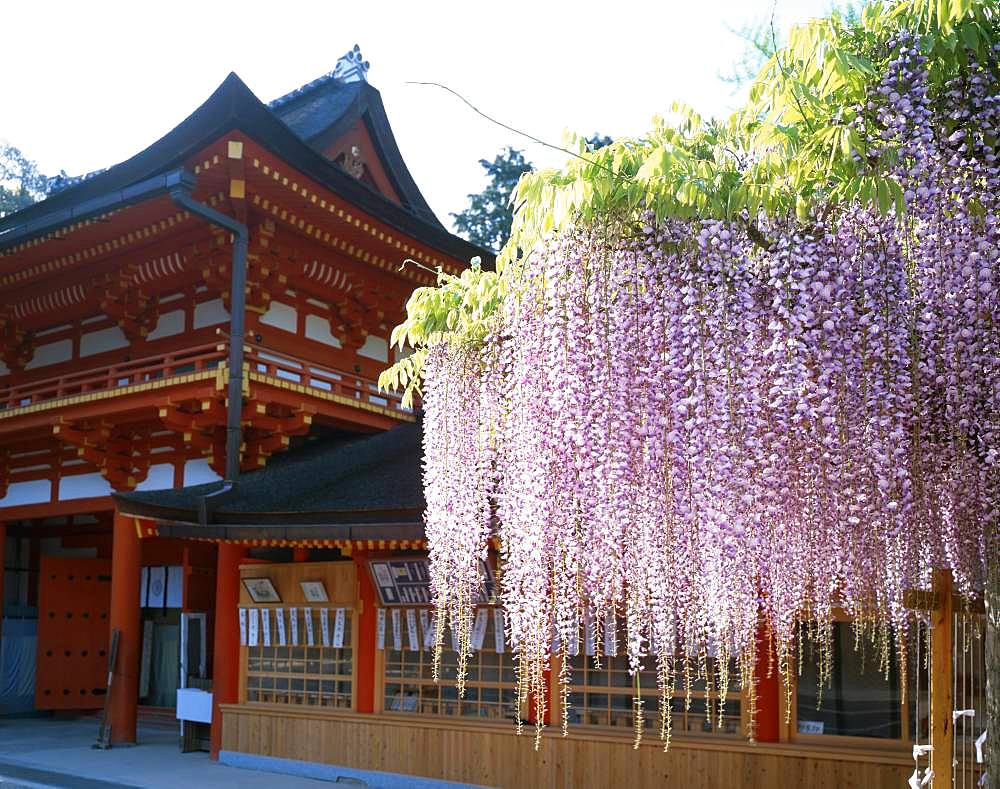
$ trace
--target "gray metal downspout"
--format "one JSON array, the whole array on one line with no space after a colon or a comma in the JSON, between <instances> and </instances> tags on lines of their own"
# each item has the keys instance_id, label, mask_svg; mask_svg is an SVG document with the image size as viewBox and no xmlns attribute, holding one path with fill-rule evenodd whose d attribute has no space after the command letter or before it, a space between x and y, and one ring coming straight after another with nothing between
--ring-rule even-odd
<instances>
[{"instance_id":1,"label":"gray metal downspout","mask_svg":"<svg viewBox=\"0 0 1000 789\"><path fill-rule=\"evenodd\" d=\"M233 218L197 201L191 195L189 186L185 185L170 190L170 196L178 206L234 234L232 257L230 308L230 335L228 368L225 479L222 488L199 499L199 522L205 526L208 520L210 499L224 498L233 488L239 474L239 456L241 443L242 377L244 358L246 265L249 235L247 226Z\"/></svg>"}]
</instances>

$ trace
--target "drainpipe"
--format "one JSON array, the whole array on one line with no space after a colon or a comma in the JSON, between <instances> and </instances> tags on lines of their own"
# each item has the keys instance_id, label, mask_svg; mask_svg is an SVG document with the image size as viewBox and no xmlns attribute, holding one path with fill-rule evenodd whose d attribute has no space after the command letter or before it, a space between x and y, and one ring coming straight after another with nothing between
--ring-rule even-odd
<instances>
[{"instance_id":1,"label":"drainpipe","mask_svg":"<svg viewBox=\"0 0 1000 789\"><path fill-rule=\"evenodd\" d=\"M175 204L194 215L202 217L210 223L229 231L234 235L231 274L229 368L227 393L228 401L226 427L226 462L224 483L220 489L201 498L199 502L199 519L202 525L207 524L209 511L209 498L218 501L232 490L239 474L239 456L241 441L242 379L244 355L246 261L247 256L249 235L247 226L231 217L195 200L191 195L191 186L183 185L170 190L170 195Z\"/></svg>"}]
</instances>

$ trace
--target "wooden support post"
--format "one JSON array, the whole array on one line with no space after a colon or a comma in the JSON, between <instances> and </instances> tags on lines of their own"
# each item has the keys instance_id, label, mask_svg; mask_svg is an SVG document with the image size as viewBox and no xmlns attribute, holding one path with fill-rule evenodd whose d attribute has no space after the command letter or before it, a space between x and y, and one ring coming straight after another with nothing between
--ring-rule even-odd
<instances>
[{"instance_id":1,"label":"wooden support post","mask_svg":"<svg viewBox=\"0 0 1000 789\"><path fill-rule=\"evenodd\" d=\"M754 669L754 679L756 686L757 700L754 738L755 742L772 743L779 742L781 738L782 690L777 661L774 657L774 646L767 627L763 623L758 626L757 641L757 651Z\"/></svg>"},{"instance_id":2,"label":"wooden support post","mask_svg":"<svg viewBox=\"0 0 1000 789\"><path fill-rule=\"evenodd\" d=\"M211 732L210 759L218 760L222 742L222 716L219 705L237 703L239 699L240 649L238 617L240 590L240 578L239 567L247 552L246 546L230 543L219 543L217 563L213 661L213 702Z\"/></svg>"},{"instance_id":3,"label":"wooden support post","mask_svg":"<svg viewBox=\"0 0 1000 789\"><path fill-rule=\"evenodd\" d=\"M935 789L951 785L954 755L953 722L954 701L953 696L953 665L952 661L953 645L953 580L951 570L933 570L933 588L936 604L931 613L931 642L932 646L931 663L931 743L933 747L930 757Z\"/></svg>"},{"instance_id":4,"label":"wooden support post","mask_svg":"<svg viewBox=\"0 0 1000 789\"><path fill-rule=\"evenodd\" d=\"M357 685L355 697L356 701L356 711L360 713L371 713L375 712L376 617L376 591L369 572L366 551L356 551L353 556L356 566L360 611L357 621L358 626L357 641L357 664L356 671Z\"/></svg>"},{"instance_id":5,"label":"wooden support post","mask_svg":"<svg viewBox=\"0 0 1000 789\"><path fill-rule=\"evenodd\" d=\"M985 789L1000 789L1000 538L995 529L987 545L988 564L985 599L986 607L985 637L986 681L986 698L988 735L985 757L985 770L989 777Z\"/></svg>"},{"instance_id":6,"label":"wooden support post","mask_svg":"<svg viewBox=\"0 0 1000 789\"><path fill-rule=\"evenodd\" d=\"M119 631L120 638L109 704L109 714L111 725L111 743L116 744L135 743L141 637L139 598L141 555L139 536L134 519L116 513L114 517L110 615L110 629Z\"/></svg>"},{"instance_id":7,"label":"wooden support post","mask_svg":"<svg viewBox=\"0 0 1000 789\"><path fill-rule=\"evenodd\" d=\"M310 549L306 547L293 547L293 562L309 562Z\"/></svg>"}]
</instances>

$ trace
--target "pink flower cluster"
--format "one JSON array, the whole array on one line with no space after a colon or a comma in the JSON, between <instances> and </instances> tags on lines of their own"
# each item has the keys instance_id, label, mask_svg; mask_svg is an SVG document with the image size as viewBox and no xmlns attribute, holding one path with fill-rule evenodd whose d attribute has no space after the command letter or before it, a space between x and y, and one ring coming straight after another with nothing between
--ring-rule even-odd
<instances>
[{"instance_id":1,"label":"pink flower cluster","mask_svg":"<svg viewBox=\"0 0 1000 789\"><path fill-rule=\"evenodd\" d=\"M900 36L886 77L859 115L858 126L874 149L895 150L908 211L896 218L859 206L840 207L809 224L773 218L758 227L771 244L754 244L743 220L594 225L565 233L534 253L486 348L434 345L426 362L425 400L427 527L438 608L468 641L472 588L490 533L501 539L502 602L518 653L523 693L541 700L549 656L580 640L585 622L619 616L633 668L652 657L666 689L684 656L703 661L709 651L739 658L744 682L751 676L760 626L769 629L783 667L794 649L797 624L806 619L828 623L837 605L858 616L877 616L905 637L904 589L928 586L931 568L951 568L963 592L980 590L1000 508L1000 169L1000 99L976 63L941 96L928 96L923 58L910 37Z\"/></svg>"}]
</instances>

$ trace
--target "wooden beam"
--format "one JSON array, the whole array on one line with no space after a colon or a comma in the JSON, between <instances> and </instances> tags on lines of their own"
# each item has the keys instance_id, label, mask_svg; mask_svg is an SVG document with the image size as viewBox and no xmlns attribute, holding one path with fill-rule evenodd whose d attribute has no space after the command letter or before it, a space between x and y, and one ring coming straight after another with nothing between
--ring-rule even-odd
<instances>
[{"instance_id":1,"label":"wooden beam","mask_svg":"<svg viewBox=\"0 0 1000 789\"><path fill-rule=\"evenodd\" d=\"M931 612L931 739L932 749L930 758L934 779L934 787L950 786L954 755L953 729L954 725L953 672L952 654L953 650L953 612L952 603L953 579L951 570L934 569L933 574L933 592L941 603Z\"/></svg>"}]
</instances>

